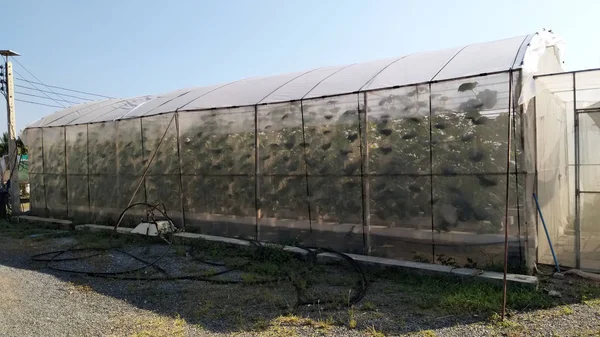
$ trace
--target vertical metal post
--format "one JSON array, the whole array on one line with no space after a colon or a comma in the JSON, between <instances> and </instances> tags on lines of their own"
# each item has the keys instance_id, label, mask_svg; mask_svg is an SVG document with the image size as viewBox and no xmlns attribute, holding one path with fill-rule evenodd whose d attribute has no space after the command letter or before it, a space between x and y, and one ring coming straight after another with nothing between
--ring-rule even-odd
<instances>
[{"instance_id":1,"label":"vertical metal post","mask_svg":"<svg viewBox=\"0 0 600 337\"><path fill-rule=\"evenodd\" d=\"M517 234L519 245L519 257L520 263L523 263L523 256L521 234L521 213L519 181L519 155L518 157L519 146L515 140L513 151L514 149L515 172L515 186L516 198L517 220ZM513 137L516 141L518 139L521 143L521 148L523 145L523 136L522 132L517 139L517 108L515 105L516 100L512 100L512 104L511 109L509 112L509 118L512 118L512 127ZM522 115L520 115L520 126L521 132L523 124ZM513 96L513 92L509 93L509 95ZM516 85L512 88L519 88ZM518 82L514 83L518 85ZM512 90L516 92L518 90ZM522 155L525 152L521 152ZM511 76L511 81L513 80Z\"/></svg>"},{"instance_id":2,"label":"vertical metal post","mask_svg":"<svg viewBox=\"0 0 600 337\"><path fill-rule=\"evenodd\" d=\"M66 130L66 126L65 126L61 128L63 129L64 150L64 156L65 178L65 188L66 196L65 194L66 202L66 213L68 218L69 216L69 185L68 173L67 152L67 143Z\"/></svg>"},{"instance_id":3,"label":"vertical metal post","mask_svg":"<svg viewBox=\"0 0 600 337\"><path fill-rule=\"evenodd\" d=\"M44 211L45 215L48 215L48 206L47 197L46 176L45 158L44 143L44 128L40 128L41 135L42 161L42 176L44 191Z\"/></svg>"},{"instance_id":4,"label":"vertical metal post","mask_svg":"<svg viewBox=\"0 0 600 337\"><path fill-rule=\"evenodd\" d=\"M505 203L504 226L504 260L503 283L503 288L502 311L501 317L503 321L506 313L507 291L508 256L508 224L509 202L510 172L511 135L512 131L511 125L512 121L510 114L512 107L512 70L509 73L509 102L508 107L509 111L508 120L507 152L506 169L506 192Z\"/></svg>"},{"instance_id":5,"label":"vertical metal post","mask_svg":"<svg viewBox=\"0 0 600 337\"><path fill-rule=\"evenodd\" d=\"M433 126L432 100L432 87L431 83L432 82L428 83L429 101L429 168L430 172L429 176L430 182L430 201L431 223L431 229L432 251L432 262L435 263L435 241L434 237L435 229L434 212L434 208L433 181L433 141L432 137L433 135L433 131L432 124ZM418 93L418 87L417 90Z\"/></svg>"},{"instance_id":6,"label":"vertical metal post","mask_svg":"<svg viewBox=\"0 0 600 337\"><path fill-rule=\"evenodd\" d=\"M9 162L7 166L10 170L10 191L12 214L15 215L19 214L20 210L20 188L18 178L19 161L17 160L18 156L16 144L16 126L15 117L14 94L14 89L12 63L8 60L8 56L6 56L5 68L6 70L6 78L7 122L8 140Z\"/></svg>"},{"instance_id":7,"label":"vertical metal post","mask_svg":"<svg viewBox=\"0 0 600 337\"><path fill-rule=\"evenodd\" d=\"M178 168L179 176L180 204L181 210L180 208L182 218L181 219L181 228L179 229L185 230L185 212L184 199L185 201L184 194L183 186L182 167L181 147L180 142L180 132L179 115L179 111L174 112L175 116L176 134L177 148Z\"/></svg>"},{"instance_id":8,"label":"vertical metal post","mask_svg":"<svg viewBox=\"0 0 600 337\"><path fill-rule=\"evenodd\" d=\"M142 162L145 166L145 154L144 141L143 122L143 118L140 118L140 129L141 145L142 151L141 149ZM145 179L144 179L142 183L143 183L144 195L144 202L148 203L147 191Z\"/></svg>"},{"instance_id":9,"label":"vertical metal post","mask_svg":"<svg viewBox=\"0 0 600 337\"><path fill-rule=\"evenodd\" d=\"M254 107L254 138L255 144L254 148L255 154L255 170L254 174L255 182L255 216L256 240L260 240L260 228L259 221L262 215L261 210L260 195L261 197L260 188L260 182L261 184L260 175L259 148L258 125L258 108L256 104Z\"/></svg>"},{"instance_id":10,"label":"vertical metal post","mask_svg":"<svg viewBox=\"0 0 600 337\"><path fill-rule=\"evenodd\" d=\"M372 249L370 231L370 202L369 163L368 138L367 140L368 132L368 120L367 115L368 103L367 92L363 92L363 112L361 115L360 102L360 95L358 99L359 103L358 109L359 129L361 149L361 162L362 198L363 220L363 240L367 255L371 254Z\"/></svg>"},{"instance_id":11,"label":"vertical metal post","mask_svg":"<svg viewBox=\"0 0 600 337\"><path fill-rule=\"evenodd\" d=\"M579 120L579 115L577 111L576 77L575 73L572 73L573 106L574 119L575 163L575 252L576 268L580 270L581 266L581 213L580 215L581 210L580 181L580 153Z\"/></svg>"},{"instance_id":12,"label":"vertical metal post","mask_svg":"<svg viewBox=\"0 0 600 337\"><path fill-rule=\"evenodd\" d=\"M534 109L533 113L534 131L534 175L534 185L533 189L534 189L536 195L539 195L539 191L538 176L539 176L538 169L538 141L537 136L538 138L537 121L537 95L534 99ZM539 216L538 212L535 212L535 221L536 229L535 237L538 238L539 236ZM539 251L536 245L536 265L539 260Z\"/></svg>"},{"instance_id":13,"label":"vertical metal post","mask_svg":"<svg viewBox=\"0 0 600 337\"><path fill-rule=\"evenodd\" d=\"M306 194L306 200L308 208L309 230L309 234L311 239L311 243L314 245L315 242L312 231L312 214L310 200L309 175L308 170L307 149L307 145L305 131L305 123L303 107L303 102L301 99L300 104L301 120L302 130L303 148L304 162L305 172Z\"/></svg>"},{"instance_id":14,"label":"vertical metal post","mask_svg":"<svg viewBox=\"0 0 600 337\"><path fill-rule=\"evenodd\" d=\"M88 211L88 215L91 220L93 220L92 217L93 211L92 213L91 199L90 178L90 174L89 163L90 159L89 144L89 124L86 124L86 167L87 187Z\"/></svg>"}]
</instances>

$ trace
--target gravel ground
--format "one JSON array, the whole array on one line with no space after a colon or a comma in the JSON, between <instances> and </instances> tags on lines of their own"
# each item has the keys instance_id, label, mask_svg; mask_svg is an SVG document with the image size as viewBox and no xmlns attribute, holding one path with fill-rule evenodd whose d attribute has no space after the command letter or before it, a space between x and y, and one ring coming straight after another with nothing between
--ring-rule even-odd
<instances>
[{"instance_id":1,"label":"gravel ground","mask_svg":"<svg viewBox=\"0 0 600 337\"><path fill-rule=\"evenodd\" d=\"M34 263L29 259L32 254L69 247L78 240L73 236L50 239L19 239L4 237L0 234L0 336L231 336L393 336L397 335L440 336L600 336L600 300L592 297L583 303L566 303L549 309L512 313L509 321L499 322L483 314L448 315L436 310L423 310L418 300L421 294L409 293L388 280L378 280L372 283L364 300L352 309L329 309L316 306L294 308L296 293L293 287L285 282L263 286L239 285L223 285L192 281L176 281L162 282L114 280L67 274L48 270L43 263ZM160 266L173 274L180 272L201 274L216 268L191 261L188 257L172 252L161 261ZM99 257L97 261L70 262L61 266L71 268L98 268L102 270L116 270L120 267L135 266L136 261L129 261L118 255ZM128 247L129 251L144 255L148 259L160 255L163 247ZM343 277L334 272L324 273L323 278L328 280L328 285L344 287ZM556 289L578 280L568 279L563 281L551 280L541 286ZM234 273L229 278L241 278L242 274Z\"/></svg>"}]
</instances>

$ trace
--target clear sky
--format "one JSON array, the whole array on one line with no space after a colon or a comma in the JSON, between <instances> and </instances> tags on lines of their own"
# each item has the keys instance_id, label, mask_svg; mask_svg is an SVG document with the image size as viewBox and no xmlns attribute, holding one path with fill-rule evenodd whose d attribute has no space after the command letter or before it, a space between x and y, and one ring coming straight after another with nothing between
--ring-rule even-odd
<instances>
[{"instance_id":1,"label":"clear sky","mask_svg":"<svg viewBox=\"0 0 600 337\"><path fill-rule=\"evenodd\" d=\"M600 67L600 51L598 18L600 0L543 1L525 0L425 0L171 0L2 0L2 32L0 36L0 49L12 49L22 54L18 60L42 81L48 84L120 97L162 93L182 88L220 83L247 77L271 75L330 65L339 65L504 38L532 33L543 28L549 28L566 39L566 70ZM17 102L17 129L21 129L31 122L58 109ZM21 96L16 97L57 105L52 101ZM0 131L6 131L5 118L0 118ZM16 64L17 71L29 79L28 74Z\"/></svg>"}]
</instances>

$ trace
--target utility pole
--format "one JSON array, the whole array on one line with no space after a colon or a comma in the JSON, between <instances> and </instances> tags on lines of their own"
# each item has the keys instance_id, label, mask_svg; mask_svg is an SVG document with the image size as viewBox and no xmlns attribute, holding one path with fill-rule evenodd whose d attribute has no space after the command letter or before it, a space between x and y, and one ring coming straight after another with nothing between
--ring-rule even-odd
<instances>
[{"instance_id":1,"label":"utility pole","mask_svg":"<svg viewBox=\"0 0 600 337\"><path fill-rule=\"evenodd\" d=\"M12 215L16 215L20 213L20 187L18 177L19 163L16 142L16 129L14 99L14 89L12 63L9 61L9 57L14 56L19 56L19 54L10 50L0 50L0 55L5 56L4 75L3 83L5 87L4 93L6 98L7 112L7 126L9 150L7 167L10 171L10 187L9 194L11 198Z\"/></svg>"}]
</instances>

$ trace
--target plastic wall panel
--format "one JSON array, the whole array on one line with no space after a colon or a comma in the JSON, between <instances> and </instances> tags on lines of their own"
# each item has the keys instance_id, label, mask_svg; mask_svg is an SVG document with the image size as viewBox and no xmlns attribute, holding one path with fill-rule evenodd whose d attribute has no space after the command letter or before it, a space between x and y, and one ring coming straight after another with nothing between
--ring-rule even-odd
<instances>
[{"instance_id":1,"label":"plastic wall panel","mask_svg":"<svg viewBox=\"0 0 600 337\"><path fill-rule=\"evenodd\" d=\"M101 175L116 176L117 174L116 152L117 126L117 122L105 122L107 123L88 124L88 151L89 171L90 175Z\"/></svg>"},{"instance_id":2,"label":"plastic wall panel","mask_svg":"<svg viewBox=\"0 0 600 337\"><path fill-rule=\"evenodd\" d=\"M179 113L179 123L182 173L186 175L254 175L254 149L255 145L254 132L255 116L254 107Z\"/></svg>"},{"instance_id":3,"label":"plastic wall panel","mask_svg":"<svg viewBox=\"0 0 600 337\"><path fill-rule=\"evenodd\" d=\"M101 175L90 175L89 180L90 206L92 220L97 221L116 220L118 216L123 209L118 207L119 205L119 182L117 176Z\"/></svg>"},{"instance_id":4,"label":"plastic wall panel","mask_svg":"<svg viewBox=\"0 0 600 337\"><path fill-rule=\"evenodd\" d=\"M272 242L293 242L305 245L313 245L309 217L309 206L307 192L307 181L305 176L260 176L260 189L259 204L260 214L258 222L260 234L259 239Z\"/></svg>"},{"instance_id":5,"label":"plastic wall panel","mask_svg":"<svg viewBox=\"0 0 600 337\"><path fill-rule=\"evenodd\" d=\"M536 128L537 181L536 191L541 209L555 252L562 265L576 267L575 240L574 234L575 226L574 210L575 206L575 170L569 170L569 149L575 149L574 143L569 141L569 128L573 128L573 124L569 123L569 116L574 114L572 104L567 104L551 92L540 86L542 90L538 91L535 101ZM538 215L538 262L548 264L554 264L553 257L540 220ZM572 84L572 74L560 75L563 82Z\"/></svg>"},{"instance_id":6,"label":"plastic wall panel","mask_svg":"<svg viewBox=\"0 0 600 337\"><path fill-rule=\"evenodd\" d=\"M369 172L376 175L399 174L430 174L430 146L429 141L430 137L429 122L429 91L427 85L418 86L372 92L367 93L368 119L368 128L367 133L369 148Z\"/></svg>"},{"instance_id":7,"label":"plastic wall panel","mask_svg":"<svg viewBox=\"0 0 600 337\"><path fill-rule=\"evenodd\" d=\"M43 174L29 172L30 190L30 208L33 214L46 214L46 204L45 193L44 178Z\"/></svg>"},{"instance_id":8,"label":"plastic wall panel","mask_svg":"<svg viewBox=\"0 0 600 337\"><path fill-rule=\"evenodd\" d=\"M186 225L193 231L198 231L204 234L229 236L234 237L255 237L256 231L255 186L255 178L244 176L184 176L184 194Z\"/></svg>"},{"instance_id":9,"label":"plastic wall panel","mask_svg":"<svg viewBox=\"0 0 600 337\"><path fill-rule=\"evenodd\" d=\"M358 95L349 95L303 101L303 110L305 125L306 152L308 169L308 174L315 176L326 175L345 176L360 175L361 159L360 146L361 142L359 128L359 103Z\"/></svg>"},{"instance_id":10,"label":"plastic wall panel","mask_svg":"<svg viewBox=\"0 0 600 337\"><path fill-rule=\"evenodd\" d=\"M67 188L68 210L69 216L78 219L87 219L90 210L88 188L88 175L67 175Z\"/></svg>"},{"instance_id":11,"label":"plastic wall panel","mask_svg":"<svg viewBox=\"0 0 600 337\"><path fill-rule=\"evenodd\" d=\"M147 165L148 161L152 160L148 171L148 175L179 174L179 160L177 156L178 151L177 142L177 128L174 114L161 115L143 118L142 122L143 144L143 166ZM151 158L155 152L154 159Z\"/></svg>"},{"instance_id":12,"label":"plastic wall panel","mask_svg":"<svg viewBox=\"0 0 600 337\"><path fill-rule=\"evenodd\" d=\"M50 216L59 217L63 217L67 215L67 191L66 176L59 174L44 174L44 179L46 190L46 202L48 214Z\"/></svg>"},{"instance_id":13,"label":"plastic wall panel","mask_svg":"<svg viewBox=\"0 0 600 337\"><path fill-rule=\"evenodd\" d=\"M67 150L66 154L67 168L68 174L73 175L88 175L88 153L87 125L81 125L79 126L69 126L65 127L66 139L66 146Z\"/></svg>"},{"instance_id":14,"label":"plastic wall panel","mask_svg":"<svg viewBox=\"0 0 600 337\"><path fill-rule=\"evenodd\" d=\"M433 261L433 249L432 244L433 240L431 210L431 176L387 175L369 177L370 233L371 249L372 255L409 260L417 259L421 262L425 260Z\"/></svg>"},{"instance_id":15,"label":"plastic wall panel","mask_svg":"<svg viewBox=\"0 0 600 337\"><path fill-rule=\"evenodd\" d=\"M291 103L262 106L258 107L258 115L257 119L258 123L259 165L259 173L265 175L305 175L306 171L302 122L302 114L300 101Z\"/></svg>"},{"instance_id":16,"label":"plastic wall panel","mask_svg":"<svg viewBox=\"0 0 600 337\"><path fill-rule=\"evenodd\" d=\"M56 128L47 128L43 129L43 136L44 140L43 145L44 149L44 174L65 174L65 140L64 127L58 127Z\"/></svg>"},{"instance_id":17,"label":"plastic wall panel","mask_svg":"<svg viewBox=\"0 0 600 337\"><path fill-rule=\"evenodd\" d=\"M464 175L450 177L438 176L433 176L433 217L435 254L436 261L440 262L444 259L451 258L460 265L464 265L475 262L480 266L487 264L497 267L502 264L504 248L504 223L507 187L506 182L507 178L506 174L497 174L480 176ZM509 194L509 259L511 263L518 262L522 257L522 241L519 235L516 180L513 173L510 177Z\"/></svg>"},{"instance_id":18,"label":"plastic wall panel","mask_svg":"<svg viewBox=\"0 0 600 337\"><path fill-rule=\"evenodd\" d=\"M259 177L259 215L260 239L275 242L295 242L307 245L312 244L310 228L305 159L302 114L300 101L290 103L259 106L257 112L258 129Z\"/></svg>"},{"instance_id":19,"label":"plastic wall panel","mask_svg":"<svg viewBox=\"0 0 600 337\"><path fill-rule=\"evenodd\" d=\"M455 174L499 173L506 172L509 110L509 74L496 75L436 83L431 85L432 133L433 173L451 176Z\"/></svg>"},{"instance_id":20,"label":"plastic wall panel","mask_svg":"<svg viewBox=\"0 0 600 337\"><path fill-rule=\"evenodd\" d=\"M316 245L360 253L364 253L363 225L362 216L363 215L361 177L351 177L335 176L319 177L309 176L308 181L313 235Z\"/></svg>"},{"instance_id":21,"label":"plastic wall panel","mask_svg":"<svg viewBox=\"0 0 600 337\"><path fill-rule=\"evenodd\" d=\"M600 71L596 70L597 71L587 71L575 74L576 106L577 109L581 109L600 108Z\"/></svg>"},{"instance_id":22,"label":"plastic wall panel","mask_svg":"<svg viewBox=\"0 0 600 337\"><path fill-rule=\"evenodd\" d=\"M141 119L133 119L131 120L124 120L116 122L117 132L116 146L117 150L117 171L120 176L142 176L144 169L143 144L141 133Z\"/></svg>"},{"instance_id":23,"label":"plastic wall panel","mask_svg":"<svg viewBox=\"0 0 600 337\"><path fill-rule=\"evenodd\" d=\"M117 172L117 152L116 148L117 132L117 122L104 122L106 123L88 124L88 145L89 177L89 187L91 218L95 221L116 220L120 212L118 205L119 195L119 184Z\"/></svg>"},{"instance_id":24,"label":"plastic wall panel","mask_svg":"<svg viewBox=\"0 0 600 337\"><path fill-rule=\"evenodd\" d=\"M181 218L181 200L179 175L157 175L146 177L146 182L145 182L147 194L147 201L151 204L155 204L162 202L165 206L169 216L174 220Z\"/></svg>"},{"instance_id":25,"label":"plastic wall panel","mask_svg":"<svg viewBox=\"0 0 600 337\"><path fill-rule=\"evenodd\" d=\"M598 224L598 206L600 203L600 194L583 193L581 196L581 251L580 256L582 269L596 270L600 270L600 227Z\"/></svg>"},{"instance_id":26,"label":"plastic wall panel","mask_svg":"<svg viewBox=\"0 0 600 337\"><path fill-rule=\"evenodd\" d=\"M43 129L32 128L34 129L27 129L26 134L27 139L26 141L26 145L28 148L28 161L29 174L34 174L43 173L43 151L42 147L43 141L42 139Z\"/></svg>"}]
</instances>

